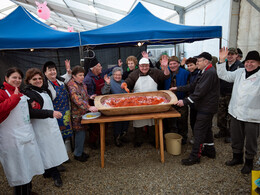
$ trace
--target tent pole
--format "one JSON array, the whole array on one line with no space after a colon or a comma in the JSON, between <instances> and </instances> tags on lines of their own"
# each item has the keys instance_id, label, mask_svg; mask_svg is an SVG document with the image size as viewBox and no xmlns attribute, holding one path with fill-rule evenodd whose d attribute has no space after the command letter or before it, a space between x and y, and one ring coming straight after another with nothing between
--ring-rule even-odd
<instances>
[{"instance_id":1,"label":"tent pole","mask_svg":"<svg viewBox=\"0 0 260 195\"><path fill-rule=\"evenodd\" d=\"M60 75L61 73L61 66L59 52L57 48L56 51L57 55L58 67L56 68L60 69L58 71Z\"/></svg>"},{"instance_id":2,"label":"tent pole","mask_svg":"<svg viewBox=\"0 0 260 195\"><path fill-rule=\"evenodd\" d=\"M222 38L219 38L219 49L223 48L222 47Z\"/></svg>"},{"instance_id":3,"label":"tent pole","mask_svg":"<svg viewBox=\"0 0 260 195\"><path fill-rule=\"evenodd\" d=\"M121 54L120 45L118 48L119 59L121 59Z\"/></svg>"},{"instance_id":4,"label":"tent pole","mask_svg":"<svg viewBox=\"0 0 260 195\"><path fill-rule=\"evenodd\" d=\"M80 60L80 64L83 68L84 64L84 59L83 50L83 46L79 46L79 54Z\"/></svg>"}]
</instances>

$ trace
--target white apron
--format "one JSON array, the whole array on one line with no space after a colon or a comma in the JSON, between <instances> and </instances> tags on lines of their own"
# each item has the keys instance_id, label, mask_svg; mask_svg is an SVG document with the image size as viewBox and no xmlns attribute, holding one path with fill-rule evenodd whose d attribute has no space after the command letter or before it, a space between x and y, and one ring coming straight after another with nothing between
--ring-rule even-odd
<instances>
[{"instance_id":1,"label":"white apron","mask_svg":"<svg viewBox=\"0 0 260 195\"><path fill-rule=\"evenodd\" d=\"M139 76L138 80L136 82L133 90L135 91L133 92L142 92L157 91L158 84L148 75L146 76ZM137 120L133 121L133 127L140 128L138 127L143 127L147 125L150 126L154 125L154 120L152 119L147 119L143 120Z\"/></svg>"},{"instance_id":2,"label":"white apron","mask_svg":"<svg viewBox=\"0 0 260 195\"><path fill-rule=\"evenodd\" d=\"M40 152L44 166L45 170L57 166L68 160L68 157L64 142L62 138L61 132L59 128L58 123L56 118L48 118L44 119L31 119L37 142L39 146ZM40 93L36 91L34 92L36 92L40 94L43 99L43 105L42 109L51 110L53 110L53 105L52 101L50 97L47 93Z\"/></svg>"},{"instance_id":3,"label":"white apron","mask_svg":"<svg viewBox=\"0 0 260 195\"><path fill-rule=\"evenodd\" d=\"M0 160L2 165L9 184L11 187L26 184L31 182L33 176L42 174L44 173L44 169L38 146L29 116L29 111L28 104L27 100L29 99L27 96L23 95L21 99L14 109L10 113L8 117L0 124ZM10 93L6 90L6 92L10 98Z\"/></svg>"}]
</instances>

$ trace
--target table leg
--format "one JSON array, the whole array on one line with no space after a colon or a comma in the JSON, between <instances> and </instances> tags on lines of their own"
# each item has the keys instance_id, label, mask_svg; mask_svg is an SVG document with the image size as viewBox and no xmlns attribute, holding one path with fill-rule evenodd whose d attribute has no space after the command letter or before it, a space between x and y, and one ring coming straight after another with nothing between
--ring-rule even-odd
<instances>
[{"instance_id":1,"label":"table leg","mask_svg":"<svg viewBox=\"0 0 260 195\"><path fill-rule=\"evenodd\" d=\"M105 145L105 123L100 123L100 142L101 158L101 167L104 168L104 161Z\"/></svg>"},{"instance_id":2,"label":"table leg","mask_svg":"<svg viewBox=\"0 0 260 195\"><path fill-rule=\"evenodd\" d=\"M164 162L164 144L163 141L164 143L163 138L163 123L162 119L158 119L159 121L159 132L160 146L161 161L163 164Z\"/></svg>"},{"instance_id":3,"label":"table leg","mask_svg":"<svg viewBox=\"0 0 260 195\"><path fill-rule=\"evenodd\" d=\"M156 149L160 148L159 147L158 140L158 120L156 119L154 119L155 123L155 141Z\"/></svg>"}]
</instances>

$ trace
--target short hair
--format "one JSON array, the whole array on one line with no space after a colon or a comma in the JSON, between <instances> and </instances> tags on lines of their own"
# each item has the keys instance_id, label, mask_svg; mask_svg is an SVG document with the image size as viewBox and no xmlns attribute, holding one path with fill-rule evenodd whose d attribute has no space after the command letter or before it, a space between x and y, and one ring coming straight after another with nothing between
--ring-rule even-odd
<instances>
[{"instance_id":1,"label":"short hair","mask_svg":"<svg viewBox=\"0 0 260 195\"><path fill-rule=\"evenodd\" d=\"M56 65L53 61L50 61L46 62L43 66L43 73L45 73L48 67L49 68L55 68L57 71L57 66Z\"/></svg>"},{"instance_id":2,"label":"short hair","mask_svg":"<svg viewBox=\"0 0 260 195\"><path fill-rule=\"evenodd\" d=\"M169 60L169 56L168 55L164 53L163 55L162 53L159 59L159 61L162 60L162 56L166 55Z\"/></svg>"},{"instance_id":3,"label":"short hair","mask_svg":"<svg viewBox=\"0 0 260 195\"><path fill-rule=\"evenodd\" d=\"M194 58L191 57L187 59L185 63L186 64L194 63L196 65L197 60L198 59Z\"/></svg>"},{"instance_id":4,"label":"short hair","mask_svg":"<svg viewBox=\"0 0 260 195\"><path fill-rule=\"evenodd\" d=\"M72 69L72 75L76 76L78 73L84 73L85 75L85 71L84 68L78 65L76 66Z\"/></svg>"},{"instance_id":5,"label":"short hair","mask_svg":"<svg viewBox=\"0 0 260 195\"><path fill-rule=\"evenodd\" d=\"M172 56L168 59L168 63L172 61L175 61L179 63L180 64L179 58L176 56Z\"/></svg>"},{"instance_id":6,"label":"short hair","mask_svg":"<svg viewBox=\"0 0 260 195\"><path fill-rule=\"evenodd\" d=\"M28 85L29 84L29 80L31 80L34 76L38 74L40 75L43 80L44 78L44 76L40 69L36 68L31 68L26 71L26 75L25 78L24 83Z\"/></svg>"},{"instance_id":7,"label":"short hair","mask_svg":"<svg viewBox=\"0 0 260 195\"><path fill-rule=\"evenodd\" d=\"M136 66L138 62L138 61L136 57L134 56L128 56L126 60L126 63L128 63L128 61L133 61Z\"/></svg>"},{"instance_id":8,"label":"short hair","mask_svg":"<svg viewBox=\"0 0 260 195\"><path fill-rule=\"evenodd\" d=\"M12 75L11 74L15 73L15 72L19 73L22 78L24 77L23 73L19 68L13 67L11 68L9 68L6 72L5 76L8 78Z\"/></svg>"},{"instance_id":9,"label":"short hair","mask_svg":"<svg viewBox=\"0 0 260 195\"><path fill-rule=\"evenodd\" d=\"M112 70L112 74L113 76L115 72L120 71L122 75L123 73L123 71L121 67L116 67Z\"/></svg>"}]
</instances>

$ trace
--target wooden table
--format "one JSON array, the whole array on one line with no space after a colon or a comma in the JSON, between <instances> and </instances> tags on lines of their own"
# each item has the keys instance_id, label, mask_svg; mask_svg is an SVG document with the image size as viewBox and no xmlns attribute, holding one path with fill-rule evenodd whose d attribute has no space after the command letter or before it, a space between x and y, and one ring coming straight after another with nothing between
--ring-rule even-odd
<instances>
[{"instance_id":1,"label":"wooden table","mask_svg":"<svg viewBox=\"0 0 260 195\"><path fill-rule=\"evenodd\" d=\"M155 131L156 149L158 149L159 148L158 143L158 136L159 138L160 146L161 162L164 163L164 154L163 133L163 124L162 119L167 118L180 117L181 115L175 109L171 108L169 111L163 112L154 113L138 114L129 115L115 116L108 116L102 115L98 118L94 119L82 119L81 123L84 124L99 123L100 125L100 140L101 160L101 167L104 168L104 162L105 142L105 123L108 122L128 121L137 120L150 119L154 119L155 121ZM158 134L158 129L159 131L159 137Z\"/></svg>"}]
</instances>

